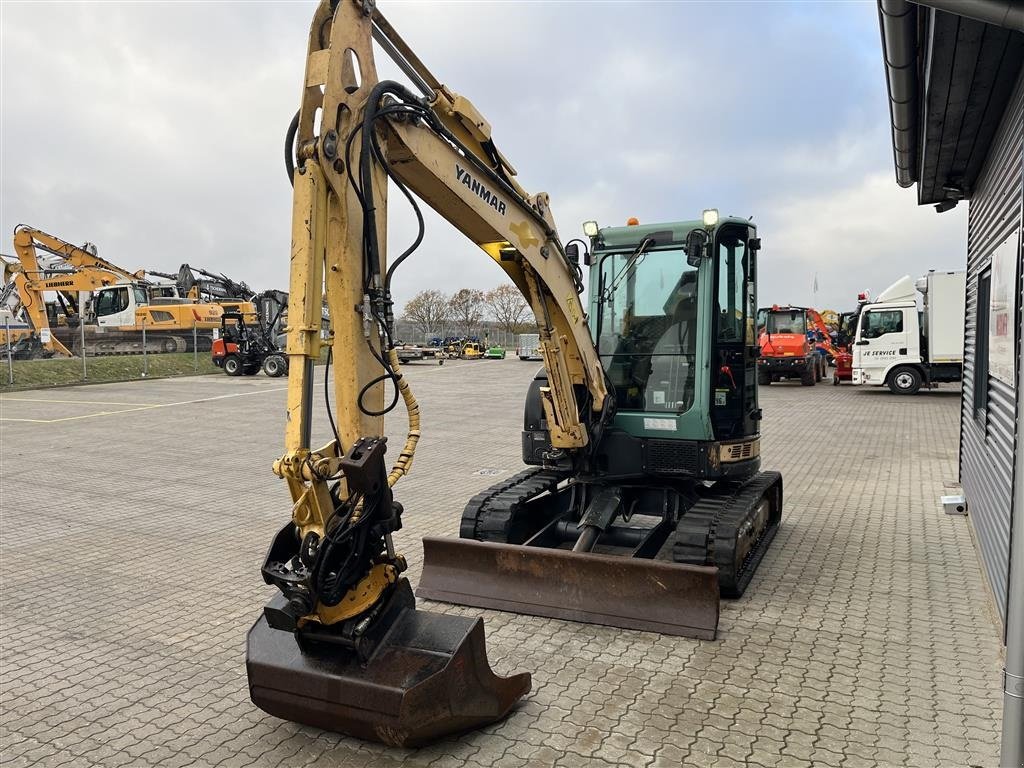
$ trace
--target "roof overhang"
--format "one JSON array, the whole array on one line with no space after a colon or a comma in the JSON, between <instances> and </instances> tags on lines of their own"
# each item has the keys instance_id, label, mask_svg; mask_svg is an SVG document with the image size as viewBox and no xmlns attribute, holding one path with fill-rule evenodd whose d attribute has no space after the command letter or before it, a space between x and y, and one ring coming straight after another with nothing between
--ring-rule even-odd
<instances>
[{"instance_id":1,"label":"roof overhang","mask_svg":"<svg viewBox=\"0 0 1024 768\"><path fill-rule=\"evenodd\" d=\"M878 0L884 62L889 93L896 180L903 187L918 186L918 204L938 204L942 211L971 196L1024 61L1024 23L1018 7L1007 0L975 0L971 3L949 3L942 0L921 0L918 4L901 0ZM994 23L967 17L938 7L958 9Z\"/></svg>"}]
</instances>

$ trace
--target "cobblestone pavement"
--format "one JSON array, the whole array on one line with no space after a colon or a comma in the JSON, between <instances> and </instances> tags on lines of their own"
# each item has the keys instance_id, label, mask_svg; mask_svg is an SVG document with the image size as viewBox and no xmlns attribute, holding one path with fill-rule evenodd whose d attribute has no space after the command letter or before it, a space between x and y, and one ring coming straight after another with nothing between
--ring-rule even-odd
<instances>
[{"instance_id":1,"label":"cobblestone pavement","mask_svg":"<svg viewBox=\"0 0 1024 768\"><path fill-rule=\"evenodd\" d=\"M783 471L787 496L782 528L744 599L723 604L720 641L707 642L434 604L429 609L485 617L490 660L499 672L532 671L535 689L505 722L415 752L391 749L276 720L255 708L248 700L244 664L244 634L272 592L259 578L259 564L272 535L289 515L287 491L269 468L282 449L284 382L214 376L26 392L2 398L2 614L0 618L0 749L6 766L377 766L412 765L529 766L830 765L852 768L875 765L995 765L1000 723L1000 640L965 518L945 517L937 504L944 483L956 479L958 395L949 391L904 398L849 387L776 385L763 389L765 467ZM422 403L426 430L413 472L397 489L407 511L398 545L409 555L413 584L419 578L421 535L456 535L461 508L476 491L518 470L522 395L537 365L512 360L410 366L409 377ZM404 424L389 422L395 441Z\"/></svg>"}]
</instances>

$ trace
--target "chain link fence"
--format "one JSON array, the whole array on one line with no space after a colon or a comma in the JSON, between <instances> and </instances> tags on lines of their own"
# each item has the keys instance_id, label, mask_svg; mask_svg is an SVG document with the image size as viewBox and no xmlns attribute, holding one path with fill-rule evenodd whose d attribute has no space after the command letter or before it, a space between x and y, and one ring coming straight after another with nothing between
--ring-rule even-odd
<instances>
[{"instance_id":1,"label":"chain link fence","mask_svg":"<svg viewBox=\"0 0 1024 768\"><path fill-rule=\"evenodd\" d=\"M3 320L4 342L0 348L6 370L0 379L0 389L21 389L72 384L119 381L212 373L218 371L209 356L214 334L208 329L199 329L194 323L192 328L171 332L154 330L143 323L137 335L110 331L108 339L103 339L103 332L86 334L85 326L63 329L59 336L48 328L37 335L31 332L22 324L12 324L10 317ZM53 341L59 341L60 346L72 353L71 357L55 353L50 347Z\"/></svg>"}]
</instances>

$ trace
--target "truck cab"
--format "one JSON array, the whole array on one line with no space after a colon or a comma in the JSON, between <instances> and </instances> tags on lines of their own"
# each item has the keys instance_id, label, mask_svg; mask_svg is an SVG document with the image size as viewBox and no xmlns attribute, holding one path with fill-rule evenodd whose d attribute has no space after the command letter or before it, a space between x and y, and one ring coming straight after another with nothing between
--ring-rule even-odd
<instances>
[{"instance_id":1,"label":"truck cab","mask_svg":"<svg viewBox=\"0 0 1024 768\"><path fill-rule=\"evenodd\" d=\"M853 346L853 383L872 386L887 386L894 394L913 394L934 383L960 381L962 374L966 272L940 272L932 271L915 282L910 276L903 277L880 294L877 300L862 305ZM923 310L918 310L917 293L923 295Z\"/></svg>"}]
</instances>

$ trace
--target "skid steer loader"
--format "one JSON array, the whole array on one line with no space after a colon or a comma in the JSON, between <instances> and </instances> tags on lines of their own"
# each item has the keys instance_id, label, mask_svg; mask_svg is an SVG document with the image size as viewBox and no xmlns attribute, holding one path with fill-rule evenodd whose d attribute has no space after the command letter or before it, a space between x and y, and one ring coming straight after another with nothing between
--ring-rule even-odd
<instances>
[{"instance_id":1,"label":"skid steer loader","mask_svg":"<svg viewBox=\"0 0 1024 768\"><path fill-rule=\"evenodd\" d=\"M473 498L463 513L460 539L427 539L421 597L695 637L714 637L720 594L741 594L779 523L782 484L776 473L760 473L753 317L758 239L752 223L706 211L702 221L602 229L588 223L589 249L560 241L546 193L527 194L492 139L490 126L470 102L439 82L369 0L323 0L312 19L300 109L286 135L286 164L294 192L287 344L289 378L284 453L272 469L290 488L291 518L274 537L262 567L263 579L278 590L248 633L247 666L251 698L260 708L280 717L399 746L413 746L505 717L532 686L528 673L499 678L488 667L482 621L417 609L394 539L406 512L393 490L410 469L421 432L419 406L399 367L391 294L392 276L424 238L417 199L429 204L495 261L526 297L537 320L544 368L528 392L522 454L530 469ZM412 245L389 263L384 245L389 181L416 210L421 229ZM317 450L311 444L314 363L328 346L324 399L333 438ZM388 467L382 417L402 402L408 415L407 437ZM376 76L371 40L375 40L420 92ZM592 273L589 314L583 304L583 260ZM323 290L330 313L330 339L320 338Z\"/></svg>"}]
</instances>

